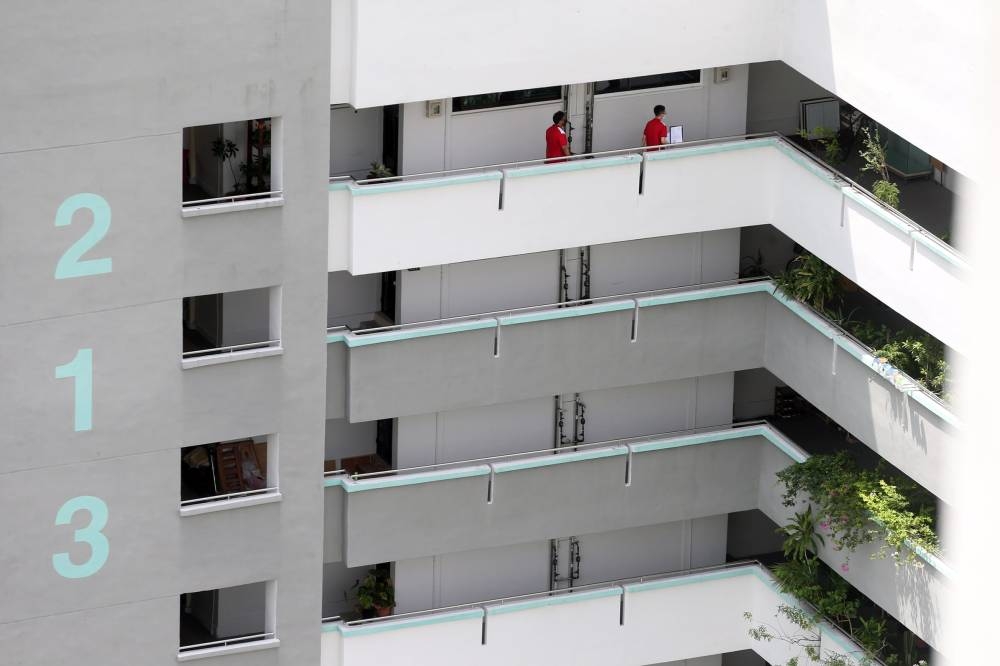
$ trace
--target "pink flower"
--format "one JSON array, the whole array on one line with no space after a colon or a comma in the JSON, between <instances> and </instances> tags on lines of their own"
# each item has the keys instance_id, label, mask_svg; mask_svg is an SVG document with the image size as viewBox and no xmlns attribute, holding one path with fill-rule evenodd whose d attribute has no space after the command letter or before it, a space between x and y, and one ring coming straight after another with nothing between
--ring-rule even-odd
<instances>
[{"instance_id":1,"label":"pink flower","mask_svg":"<svg viewBox=\"0 0 1000 666\"><path fill-rule=\"evenodd\" d=\"M847 572L849 571L849 567L847 563L843 563L840 568L843 572Z\"/></svg>"},{"instance_id":2,"label":"pink flower","mask_svg":"<svg viewBox=\"0 0 1000 666\"><path fill-rule=\"evenodd\" d=\"M821 521L820 523L820 527L823 529L827 529L829 526L828 522L824 521Z\"/></svg>"}]
</instances>

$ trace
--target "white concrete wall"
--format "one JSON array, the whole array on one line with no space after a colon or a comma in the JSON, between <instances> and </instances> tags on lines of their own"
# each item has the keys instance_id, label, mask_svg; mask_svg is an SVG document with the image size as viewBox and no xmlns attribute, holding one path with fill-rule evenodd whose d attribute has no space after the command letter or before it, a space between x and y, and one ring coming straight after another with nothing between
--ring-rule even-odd
<instances>
[{"instance_id":1,"label":"white concrete wall","mask_svg":"<svg viewBox=\"0 0 1000 666\"><path fill-rule=\"evenodd\" d=\"M338 106L330 108L330 160L329 175L351 175L359 179L364 178L369 171L371 162L382 162L382 107L358 109L348 106Z\"/></svg>"},{"instance_id":2,"label":"white concrete wall","mask_svg":"<svg viewBox=\"0 0 1000 666\"><path fill-rule=\"evenodd\" d=\"M808 78L893 128L898 134L975 179L978 139L971 128L984 97L989 74L982 51L989 40L976 4L921 4L918 10L904 0L883 3L874 10L863 0L800 2L796 0L762 0L758 2L682 0L665 5L654 0L620 3L554 1L540 5L530 0L517 0L499 5L456 4L453 0L436 0L403 7L392 0L376 0L353 6L354 32L351 49L333 48L333 71L342 73L351 66L350 83L336 82L334 91L350 88L353 104L360 107L551 85L561 85L689 69L782 60ZM553 39L552 25L559 25L568 39ZM334 35L344 41L335 26Z\"/></svg>"},{"instance_id":3,"label":"white concrete wall","mask_svg":"<svg viewBox=\"0 0 1000 666\"><path fill-rule=\"evenodd\" d=\"M327 312L327 326L349 325L356 326L361 320L370 319L373 313L378 311L380 307L381 274L353 276L346 271L328 272L327 281L328 289Z\"/></svg>"},{"instance_id":4,"label":"white concrete wall","mask_svg":"<svg viewBox=\"0 0 1000 666\"><path fill-rule=\"evenodd\" d=\"M854 191L833 181L827 172L785 145L766 138L754 144L739 142L718 146L692 146L650 156L646 161L643 195L638 194L639 164L612 158L591 161L582 170L573 163L507 171L502 211L499 207L500 180L452 183L449 179L416 189L389 187L362 195L352 191L351 232L352 271L357 273L545 251L554 249L766 224L772 224L914 323L961 353L966 333L956 298L968 276L961 259L932 242L915 244L905 222Z\"/></svg>"},{"instance_id":5,"label":"white concrete wall","mask_svg":"<svg viewBox=\"0 0 1000 666\"><path fill-rule=\"evenodd\" d=\"M422 655L443 666L474 663L483 665L523 663L527 657L532 663L615 664L638 666L710 656L752 648L770 663L784 663L793 656L805 657L782 642L759 642L749 638L743 613L750 610L756 619L769 622L782 600L765 572L721 576L693 574L670 585L628 586L625 595L624 624L620 623L621 597L611 592L610 596L577 595L556 604L526 604L505 608L502 614L490 605L484 645L482 615L475 611L466 616L432 616L432 621L409 624L388 621L383 632L369 633L331 627L322 634L322 666L402 665L412 663L412 655ZM822 629L822 650L841 652L856 650L843 637ZM779 622L779 630L791 630Z\"/></svg>"},{"instance_id":6,"label":"white concrete wall","mask_svg":"<svg viewBox=\"0 0 1000 666\"><path fill-rule=\"evenodd\" d=\"M748 133L755 133L775 131L785 134L795 134L799 127L799 102L802 100L830 96L828 91L804 76L781 61L769 61L749 64L748 109Z\"/></svg>"},{"instance_id":7,"label":"white concrete wall","mask_svg":"<svg viewBox=\"0 0 1000 666\"><path fill-rule=\"evenodd\" d=\"M685 141L737 135L746 133L748 65L730 66L730 79L723 83L714 83L714 69L702 69L701 82L696 84L619 93L602 94L594 96L593 151L602 151L641 146L642 133L646 122L653 117L652 110L655 105L662 104L667 108L666 122L670 125L683 125Z\"/></svg>"},{"instance_id":8,"label":"white concrete wall","mask_svg":"<svg viewBox=\"0 0 1000 666\"><path fill-rule=\"evenodd\" d=\"M223 334L220 346L236 345L269 340L270 329L270 290L266 288L224 293L222 300L222 318Z\"/></svg>"},{"instance_id":9,"label":"white concrete wall","mask_svg":"<svg viewBox=\"0 0 1000 666\"><path fill-rule=\"evenodd\" d=\"M400 561L394 564L394 580L396 587L397 614L530 593L549 587L550 541L537 542ZM581 558L579 586L617 579L720 564L725 561L726 515L579 536ZM560 566L560 575L566 575L566 564L564 560ZM570 535L552 534L557 538Z\"/></svg>"}]
</instances>

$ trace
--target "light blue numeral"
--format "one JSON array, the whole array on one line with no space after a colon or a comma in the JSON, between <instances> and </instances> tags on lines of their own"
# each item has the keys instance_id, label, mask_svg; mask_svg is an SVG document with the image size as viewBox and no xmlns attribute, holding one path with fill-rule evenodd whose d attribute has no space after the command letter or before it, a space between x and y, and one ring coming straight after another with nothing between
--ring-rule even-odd
<instances>
[{"instance_id":1,"label":"light blue numeral","mask_svg":"<svg viewBox=\"0 0 1000 666\"><path fill-rule=\"evenodd\" d=\"M55 269L55 280L89 276L112 272L112 259L108 257L93 259L81 260L82 255L92 249L107 233L111 224L111 207L102 196L90 193L78 193L67 198L58 208L55 220L55 227L70 226L73 216L80 209L89 209L93 216L92 225L84 235L65 252L59 260Z\"/></svg>"},{"instance_id":2,"label":"light blue numeral","mask_svg":"<svg viewBox=\"0 0 1000 666\"><path fill-rule=\"evenodd\" d=\"M75 378L74 400L74 428L76 432L92 430L93 402L93 353L91 348L79 349L75 357L69 362L56 368L55 375L56 379Z\"/></svg>"},{"instance_id":3,"label":"light blue numeral","mask_svg":"<svg viewBox=\"0 0 1000 666\"><path fill-rule=\"evenodd\" d=\"M104 565L109 557L110 547L108 539L101 531L108 523L108 509L106 503L98 497L90 496L78 496L67 501L58 510L55 521L56 526L71 524L74 514L79 511L87 511L91 517L90 522L84 527L74 531L74 542L87 543L91 551L90 557L83 564L74 564L66 551L52 555L52 564L56 572L62 577L72 579L86 578L98 572Z\"/></svg>"}]
</instances>

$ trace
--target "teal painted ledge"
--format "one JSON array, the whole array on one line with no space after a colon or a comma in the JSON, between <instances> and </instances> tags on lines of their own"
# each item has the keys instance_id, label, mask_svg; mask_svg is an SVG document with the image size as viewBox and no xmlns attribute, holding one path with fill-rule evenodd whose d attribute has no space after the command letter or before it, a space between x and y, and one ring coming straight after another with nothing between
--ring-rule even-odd
<instances>
[{"instance_id":1,"label":"teal painted ledge","mask_svg":"<svg viewBox=\"0 0 1000 666\"><path fill-rule=\"evenodd\" d=\"M647 162L670 160L696 156L738 151L778 145L779 141L776 137L765 137L756 139L736 140L731 142L702 145L696 145L685 147L668 148L661 151L647 151L644 156Z\"/></svg>"},{"instance_id":2,"label":"teal painted ledge","mask_svg":"<svg viewBox=\"0 0 1000 666\"><path fill-rule=\"evenodd\" d=\"M684 575L656 580L627 584L623 586L627 593L638 593L719 580L753 575L758 568L757 566L742 566L724 570Z\"/></svg>"},{"instance_id":3,"label":"teal painted ledge","mask_svg":"<svg viewBox=\"0 0 1000 666\"><path fill-rule=\"evenodd\" d=\"M598 448L582 451L562 453L556 453L522 460L507 462L499 462L494 465L495 473L500 473L539 468L570 463L625 456L629 452L625 446L613 446L606 448Z\"/></svg>"},{"instance_id":4,"label":"teal painted ledge","mask_svg":"<svg viewBox=\"0 0 1000 666\"><path fill-rule=\"evenodd\" d=\"M643 308L757 293L767 293L840 348L875 372L896 389L914 400L953 427L961 429L961 422L923 386L915 382L907 382L898 369L873 357L871 350L857 343L841 329L802 303L790 298L780 291L770 279L753 282L670 291L665 293L633 298L624 297L620 299L569 307L541 309L452 322L435 323L374 333L334 333L327 335L328 342L343 342L350 348L411 339L551 320L589 316L632 309L637 305Z\"/></svg>"},{"instance_id":5,"label":"teal painted ledge","mask_svg":"<svg viewBox=\"0 0 1000 666\"><path fill-rule=\"evenodd\" d=\"M524 167L516 167L503 171L507 178L518 178L584 170L612 167L638 163L642 160L640 155L631 154L626 155L587 159L570 159L563 162Z\"/></svg>"},{"instance_id":6,"label":"teal painted ledge","mask_svg":"<svg viewBox=\"0 0 1000 666\"><path fill-rule=\"evenodd\" d=\"M462 467L425 472L405 473L362 479L354 479L348 476L334 477L337 482L333 483L330 479L326 479L324 485L328 487L339 486L347 493L354 493L382 489L468 478L487 476L490 474L490 467L483 465L468 467Z\"/></svg>"},{"instance_id":7,"label":"teal painted ledge","mask_svg":"<svg viewBox=\"0 0 1000 666\"><path fill-rule=\"evenodd\" d=\"M494 616L553 606L577 603L592 600L611 597L619 597L622 593L620 587L611 587L609 588L576 592L563 593L556 595L513 602L501 605L492 605L486 606L487 615Z\"/></svg>"},{"instance_id":8,"label":"teal painted ledge","mask_svg":"<svg viewBox=\"0 0 1000 666\"><path fill-rule=\"evenodd\" d=\"M353 625L338 623L331 623L322 627L324 632L337 631L345 637L369 635L398 630L458 621L473 620L481 621L484 612L480 607L466 610L433 614L411 618L387 619L367 624Z\"/></svg>"},{"instance_id":9,"label":"teal painted ledge","mask_svg":"<svg viewBox=\"0 0 1000 666\"><path fill-rule=\"evenodd\" d=\"M480 172L431 178L402 180L390 182L363 184L349 183L351 194L356 197L378 194L437 188L489 181L500 181L503 176L500 171L486 171Z\"/></svg>"}]
</instances>

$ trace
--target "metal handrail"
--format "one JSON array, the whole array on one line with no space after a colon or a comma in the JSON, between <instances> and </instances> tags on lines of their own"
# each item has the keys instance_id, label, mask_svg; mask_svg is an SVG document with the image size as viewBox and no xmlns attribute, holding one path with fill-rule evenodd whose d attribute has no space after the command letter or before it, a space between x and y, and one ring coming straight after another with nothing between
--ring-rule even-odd
<instances>
[{"instance_id":1,"label":"metal handrail","mask_svg":"<svg viewBox=\"0 0 1000 666\"><path fill-rule=\"evenodd\" d=\"M328 327L327 332L335 330L346 330L355 335L363 335L433 325L463 321L468 321L556 308L561 308L635 298L660 295L689 290L770 281L770 277L751 277L709 282L694 285L687 285L656 290L650 290L552 303L450 317L378 327L361 329L354 329L349 326Z\"/></svg>"},{"instance_id":2,"label":"metal handrail","mask_svg":"<svg viewBox=\"0 0 1000 666\"><path fill-rule=\"evenodd\" d=\"M487 606L510 604L528 600L570 595L577 593L603 589L619 588L624 595L624 585L681 578L719 571L725 571L744 568L760 570L773 580L773 576L759 560L749 559L734 562L651 575L618 579L573 587L505 597L482 601L372 618L367 618L342 622L346 627L357 627L420 617L464 610L482 610L485 614ZM862 650L855 639L830 620L826 620L827 625ZM796 599L799 604L819 614L818 609L801 599ZM331 618L322 618L321 625L340 621L339 615ZM874 658L871 663L878 666L884 666L883 662Z\"/></svg>"},{"instance_id":3,"label":"metal handrail","mask_svg":"<svg viewBox=\"0 0 1000 666\"><path fill-rule=\"evenodd\" d=\"M202 649L208 649L214 647L225 647L231 645L254 642L264 640L275 638L276 636L275 632L267 632L256 634L231 638L205 643L179 646L178 653L187 652Z\"/></svg>"},{"instance_id":4,"label":"metal handrail","mask_svg":"<svg viewBox=\"0 0 1000 666\"><path fill-rule=\"evenodd\" d=\"M206 205L215 203L232 202L265 198L273 198L274 196L283 194L283 190L277 190L265 192L240 194L199 200L185 201L182 202L182 207L187 207L199 205Z\"/></svg>"},{"instance_id":5,"label":"metal handrail","mask_svg":"<svg viewBox=\"0 0 1000 666\"><path fill-rule=\"evenodd\" d=\"M674 437L714 431L729 431L769 424L765 418L734 423L675 430L637 437L621 438L583 444L575 444L523 452L434 464L363 473L350 474L350 478L356 480L413 473L419 471L426 471L493 462L505 461L510 459L550 454L556 455L623 444L638 444L663 438ZM335 475L335 473L325 473L324 476ZM343 469L339 473L344 474Z\"/></svg>"},{"instance_id":6,"label":"metal handrail","mask_svg":"<svg viewBox=\"0 0 1000 666\"><path fill-rule=\"evenodd\" d=\"M201 504L228 500L242 497L267 494L277 492L278 486L226 494L222 494L180 501L180 506L188 506Z\"/></svg>"},{"instance_id":7,"label":"metal handrail","mask_svg":"<svg viewBox=\"0 0 1000 666\"><path fill-rule=\"evenodd\" d=\"M348 175L330 176L329 182L352 182L362 185L415 180L468 173L553 163L553 160L587 159L628 154L642 154L665 150L681 150L686 147L724 143L762 138L774 138L793 149L819 167L843 181L853 189L887 212L898 218L915 232L937 244L941 249L953 253L962 261L968 263L967 259L955 248L938 237L898 210L891 207L875 197L869 190L837 169L830 166L779 132L773 131L687 141L682 143L628 148L571 155L567 158L543 158L454 169L424 172L404 175L360 180Z\"/></svg>"},{"instance_id":8,"label":"metal handrail","mask_svg":"<svg viewBox=\"0 0 1000 666\"><path fill-rule=\"evenodd\" d=\"M348 326L328 327L327 333L337 330L348 332L356 336L430 326L461 321L473 321L485 319L497 319L509 315L549 309L618 301L714 287L763 282L773 283L772 277L754 277L674 287L666 289L637 292L534 306L480 313L373 328L355 330ZM874 357L875 350L851 334L825 314L818 311L803 301L794 298L796 303L802 306L829 325L835 332L834 337L847 339ZM910 384L905 386L896 386L902 391L919 391L950 411L951 406L931 391L898 368L890 365Z\"/></svg>"},{"instance_id":9,"label":"metal handrail","mask_svg":"<svg viewBox=\"0 0 1000 666\"><path fill-rule=\"evenodd\" d=\"M688 141L683 143L636 147L576 154L566 157L542 158L451 169L369 179L356 179L350 175L330 176L330 182L349 180L361 185L424 179L432 177L453 175L472 172L558 163L557 161L571 161L628 154L639 154L706 144L730 142L742 139L766 138L781 135L775 132L766 132Z\"/></svg>"},{"instance_id":10,"label":"metal handrail","mask_svg":"<svg viewBox=\"0 0 1000 666\"><path fill-rule=\"evenodd\" d=\"M280 345L281 339L279 339L221 347L211 349L182 352L182 357L187 358L198 357L210 355L217 355L250 349L267 348Z\"/></svg>"},{"instance_id":11,"label":"metal handrail","mask_svg":"<svg viewBox=\"0 0 1000 666\"><path fill-rule=\"evenodd\" d=\"M710 566L636 577L617 579L572 587L498 598L419 611L415 611L379 617L345 621L342 623L347 626L357 626L468 609L476 609L489 605L502 605L532 599L567 595L588 590L617 587L622 585L676 578L702 573L740 568L764 567L759 561L753 559Z\"/></svg>"}]
</instances>

